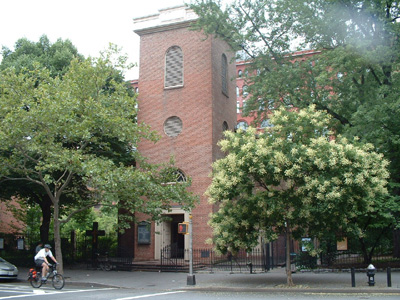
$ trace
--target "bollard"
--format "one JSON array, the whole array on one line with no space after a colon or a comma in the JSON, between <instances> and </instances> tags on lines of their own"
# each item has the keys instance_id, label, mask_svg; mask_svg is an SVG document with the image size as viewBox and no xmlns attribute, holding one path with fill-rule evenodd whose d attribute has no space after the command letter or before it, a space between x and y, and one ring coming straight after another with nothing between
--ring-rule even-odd
<instances>
[{"instance_id":1,"label":"bollard","mask_svg":"<svg viewBox=\"0 0 400 300\"><path fill-rule=\"evenodd\" d=\"M352 287L355 287L356 286L355 279L355 269L353 266L351 269L351 281Z\"/></svg>"},{"instance_id":2,"label":"bollard","mask_svg":"<svg viewBox=\"0 0 400 300\"><path fill-rule=\"evenodd\" d=\"M387 269L387 285L388 287L392 287L391 276L391 269L389 266Z\"/></svg>"}]
</instances>

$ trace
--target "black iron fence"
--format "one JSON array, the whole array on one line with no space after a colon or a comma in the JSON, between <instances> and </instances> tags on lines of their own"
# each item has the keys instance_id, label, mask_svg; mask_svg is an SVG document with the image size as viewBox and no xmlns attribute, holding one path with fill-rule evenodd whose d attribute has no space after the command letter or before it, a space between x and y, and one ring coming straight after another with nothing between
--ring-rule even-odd
<instances>
[{"instance_id":1,"label":"black iron fence","mask_svg":"<svg viewBox=\"0 0 400 300\"><path fill-rule=\"evenodd\" d=\"M234 255L230 254L220 254L212 249L193 249L193 267L195 271L204 270L211 271L250 272L264 272L277 267L284 267L287 259L282 251L277 251L276 245L267 244L263 247L257 248L249 252L241 251ZM340 251L328 254L322 254L316 257L311 256L306 252L299 251L291 254L290 260L292 269L307 269L326 268L337 269L366 268L370 262L377 268L400 268L400 258L396 258L391 254L378 254L373 256L371 261L366 262L364 256L360 253ZM161 250L160 271L187 271L189 267L189 250L178 249L169 246Z\"/></svg>"},{"instance_id":2,"label":"black iron fence","mask_svg":"<svg viewBox=\"0 0 400 300\"><path fill-rule=\"evenodd\" d=\"M389 267L396 268L400 268L400 257L396 257L391 253L377 253L371 257L367 258L362 253L349 251L339 251L331 253L323 253L317 258L313 258L314 262L312 263L322 267L339 269L356 268L365 268L371 263L377 268L385 268ZM297 264L301 265L300 260Z\"/></svg>"},{"instance_id":3,"label":"black iron fence","mask_svg":"<svg viewBox=\"0 0 400 300\"><path fill-rule=\"evenodd\" d=\"M234 255L230 253L226 254L221 254L212 249L206 249L193 249L193 266L194 270L208 270L206 271L221 270L235 272L255 272L264 271L270 268L268 258L263 250L264 249L255 249L250 252L240 251ZM175 249L169 246L161 249L161 256L160 269L163 271L181 271L189 269L189 249Z\"/></svg>"}]
</instances>

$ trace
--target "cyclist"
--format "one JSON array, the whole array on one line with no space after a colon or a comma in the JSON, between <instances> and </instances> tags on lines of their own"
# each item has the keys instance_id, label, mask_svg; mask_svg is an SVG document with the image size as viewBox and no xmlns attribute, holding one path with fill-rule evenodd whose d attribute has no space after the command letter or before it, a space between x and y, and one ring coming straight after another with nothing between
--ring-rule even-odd
<instances>
[{"instance_id":1,"label":"cyclist","mask_svg":"<svg viewBox=\"0 0 400 300\"><path fill-rule=\"evenodd\" d=\"M46 257L50 257L57 265L57 261L53 255L50 249L51 249L51 245L47 244L45 244L43 248L38 252L34 258L35 263L37 267L42 267L42 280L44 281L48 280L46 278L47 273L49 269L48 265L49 263Z\"/></svg>"}]
</instances>

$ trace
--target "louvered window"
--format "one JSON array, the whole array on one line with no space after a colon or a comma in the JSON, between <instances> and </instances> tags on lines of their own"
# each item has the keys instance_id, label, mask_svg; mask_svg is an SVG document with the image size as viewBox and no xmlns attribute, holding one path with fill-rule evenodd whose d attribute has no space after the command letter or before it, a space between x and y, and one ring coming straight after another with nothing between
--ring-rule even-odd
<instances>
[{"instance_id":1,"label":"louvered window","mask_svg":"<svg viewBox=\"0 0 400 300\"><path fill-rule=\"evenodd\" d=\"M165 88L183 86L183 54L181 48L177 46L172 46L174 47L169 48L166 54L165 77Z\"/></svg>"},{"instance_id":2,"label":"louvered window","mask_svg":"<svg viewBox=\"0 0 400 300\"><path fill-rule=\"evenodd\" d=\"M179 135L182 130L182 121L179 117L175 116L171 116L173 117L169 117L164 123L164 130L166 134L167 135L171 137L175 137Z\"/></svg>"},{"instance_id":3,"label":"louvered window","mask_svg":"<svg viewBox=\"0 0 400 300\"><path fill-rule=\"evenodd\" d=\"M228 91L227 74L227 69L228 65L227 62L227 58L224 53L223 55L222 53L222 66L221 70L222 88L222 92L226 95L228 96Z\"/></svg>"}]
</instances>

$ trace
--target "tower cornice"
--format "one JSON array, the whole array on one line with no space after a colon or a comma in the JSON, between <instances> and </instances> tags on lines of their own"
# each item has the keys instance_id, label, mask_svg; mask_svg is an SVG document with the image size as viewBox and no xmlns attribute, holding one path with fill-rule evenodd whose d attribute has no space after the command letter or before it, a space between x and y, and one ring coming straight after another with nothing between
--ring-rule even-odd
<instances>
[{"instance_id":1,"label":"tower cornice","mask_svg":"<svg viewBox=\"0 0 400 300\"><path fill-rule=\"evenodd\" d=\"M159 13L143 17L135 18L133 19L134 25L134 32L140 36L148 34L172 30L189 27L198 17L193 10L185 6L177 6L159 10Z\"/></svg>"}]
</instances>

